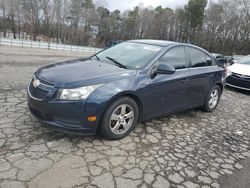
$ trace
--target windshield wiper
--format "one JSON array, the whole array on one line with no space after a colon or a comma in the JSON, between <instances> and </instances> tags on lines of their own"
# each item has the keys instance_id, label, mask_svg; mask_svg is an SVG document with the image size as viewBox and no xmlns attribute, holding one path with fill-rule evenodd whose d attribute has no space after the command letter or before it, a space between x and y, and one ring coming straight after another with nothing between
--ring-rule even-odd
<instances>
[{"instance_id":1,"label":"windshield wiper","mask_svg":"<svg viewBox=\"0 0 250 188\"><path fill-rule=\"evenodd\" d=\"M100 58L96 55L92 56L95 57L96 57L97 60L100 61Z\"/></svg>"},{"instance_id":2,"label":"windshield wiper","mask_svg":"<svg viewBox=\"0 0 250 188\"><path fill-rule=\"evenodd\" d=\"M127 66L124 65L119 62L115 59L107 56L106 58L113 62L114 63L121 68L128 69Z\"/></svg>"}]
</instances>

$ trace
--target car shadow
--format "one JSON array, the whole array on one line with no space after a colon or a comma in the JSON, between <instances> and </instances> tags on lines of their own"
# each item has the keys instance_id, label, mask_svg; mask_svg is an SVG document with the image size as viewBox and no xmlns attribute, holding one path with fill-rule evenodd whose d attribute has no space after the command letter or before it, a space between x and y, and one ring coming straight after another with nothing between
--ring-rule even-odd
<instances>
[{"instance_id":1,"label":"car shadow","mask_svg":"<svg viewBox=\"0 0 250 188\"><path fill-rule=\"evenodd\" d=\"M232 91L240 93L246 95L250 96L250 91L245 90L232 87L228 86L225 86L226 89Z\"/></svg>"}]
</instances>

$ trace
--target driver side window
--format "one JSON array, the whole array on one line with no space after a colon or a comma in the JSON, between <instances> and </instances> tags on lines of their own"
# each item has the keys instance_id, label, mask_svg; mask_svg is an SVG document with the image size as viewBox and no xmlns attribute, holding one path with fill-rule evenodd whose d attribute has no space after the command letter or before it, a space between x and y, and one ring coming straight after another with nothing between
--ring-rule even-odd
<instances>
[{"instance_id":1,"label":"driver side window","mask_svg":"<svg viewBox=\"0 0 250 188\"><path fill-rule=\"evenodd\" d=\"M168 64L172 66L176 69L183 69L187 67L186 64L186 57L185 48L183 47L174 47L164 54L159 60L159 64Z\"/></svg>"}]
</instances>

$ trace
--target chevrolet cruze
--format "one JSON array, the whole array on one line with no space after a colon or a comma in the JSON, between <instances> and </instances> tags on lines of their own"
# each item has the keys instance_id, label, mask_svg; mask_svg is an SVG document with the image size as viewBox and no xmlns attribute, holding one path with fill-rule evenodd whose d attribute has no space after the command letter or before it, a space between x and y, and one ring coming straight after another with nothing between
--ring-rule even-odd
<instances>
[{"instance_id":1,"label":"chevrolet cruze","mask_svg":"<svg viewBox=\"0 0 250 188\"><path fill-rule=\"evenodd\" d=\"M98 132L105 137L109 139L120 139L128 135L135 127L137 123L143 121L171 113L199 107L208 112L213 111L217 106L224 87L226 75L226 71L224 67L218 65L214 57L203 49L193 45L179 43L166 41L150 40L131 40L119 44L98 53L89 58L72 60L48 65L37 70L29 84L28 89L28 105L30 110L33 115L41 120L42 124L60 131L68 133L92 135Z\"/></svg>"}]
</instances>

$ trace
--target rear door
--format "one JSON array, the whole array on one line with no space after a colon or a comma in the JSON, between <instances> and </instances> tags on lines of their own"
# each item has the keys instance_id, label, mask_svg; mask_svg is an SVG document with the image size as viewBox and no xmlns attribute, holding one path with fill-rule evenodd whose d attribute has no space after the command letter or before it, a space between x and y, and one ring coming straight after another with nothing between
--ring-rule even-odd
<instances>
[{"instance_id":1,"label":"rear door","mask_svg":"<svg viewBox=\"0 0 250 188\"><path fill-rule=\"evenodd\" d=\"M189 99L189 103L190 105L194 105L203 104L210 87L210 80L212 79L213 75L210 68L208 67L212 66L212 59L206 53L201 50L197 48L191 47L186 47L187 52L188 54L189 68L189 87L187 93Z\"/></svg>"}]
</instances>

